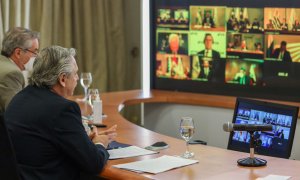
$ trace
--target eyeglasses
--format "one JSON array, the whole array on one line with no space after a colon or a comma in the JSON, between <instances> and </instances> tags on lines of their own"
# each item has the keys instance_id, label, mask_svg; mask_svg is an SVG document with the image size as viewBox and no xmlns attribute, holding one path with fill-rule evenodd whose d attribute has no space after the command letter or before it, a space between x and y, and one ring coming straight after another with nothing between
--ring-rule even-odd
<instances>
[{"instance_id":1,"label":"eyeglasses","mask_svg":"<svg viewBox=\"0 0 300 180\"><path fill-rule=\"evenodd\" d=\"M28 49L23 49L21 50L27 51L35 55L36 57L38 54L38 50L35 52Z\"/></svg>"}]
</instances>

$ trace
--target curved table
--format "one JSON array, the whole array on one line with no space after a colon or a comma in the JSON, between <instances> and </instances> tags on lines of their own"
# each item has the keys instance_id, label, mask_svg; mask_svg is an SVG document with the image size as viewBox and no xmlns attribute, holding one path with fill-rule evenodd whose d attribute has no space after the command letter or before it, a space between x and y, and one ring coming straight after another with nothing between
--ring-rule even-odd
<instances>
[{"instance_id":1,"label":"curved table","mask_svg":"<svg viewBox=\"0 0 300 180\"><path fill-rule=\"evenodd\" d=\"M196 105L229 108L234 108L235 102L235 97L201 94L188 93L153 90L148 95L139 90L104 93L101 95L103 102L103 112L109 116L102 122L109 127L117 123L118 127L118 136L116 140L119 142L144 147L159 141L164 141L169 144L170 148L161 150L159 154L114 160L110 160L100 176L110 179L173 179L219 179L255 179L259 177L264 177L270 174L275 174L279 175L292 176L292 179L300 179L300 161L277 158L257 155L255 155L268 161L267 166L263 167L242 167L238 166L236 161L241 158L248 157L248 153L237 152L219 148L202 145L190 145L190 150L195 153L195 159L199 160L199 163L157 174L156 175L144 173L141 174L115 168L112 165L159 157L163 155L181 155L185 150L185 142L182 140L166 136L146 129L130 122L120 115L119 111L125 106L141 103L172 103ZM292 105L300 106L300 103L280 102Z\"/></svg>"}]
</instances>

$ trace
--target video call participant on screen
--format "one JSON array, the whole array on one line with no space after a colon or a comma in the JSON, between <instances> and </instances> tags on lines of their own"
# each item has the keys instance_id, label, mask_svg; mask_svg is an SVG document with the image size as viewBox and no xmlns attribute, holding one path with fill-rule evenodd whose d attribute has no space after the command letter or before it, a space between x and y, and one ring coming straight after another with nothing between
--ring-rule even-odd
<instances>
[{"instance_id":1,"label":"video call participant on screen","mask_svg":"<svg viewBox=\"0 0 300 180\"><path fill-rule=\"evenodd\" d=\"M238 84L245 85L250 85L250 81L251 79L247 74L246 69L243 67L241 67L239 72L235 75L234 80L235 81L239 82L238 83Z\"/></svg>"},{"instance_id":2,"label":"video call participant on screen","mask_svg":"<svg viewBox=\"0 0 300 180\"><path fill-rule=\"evenodd\" d=\"M32 64L31 61L33 61L39 49L39 33L30 30L25 28L20 27L16 27L11 29L6 33L2 42L2 48L0 58L0 113L4 112L12 97L25 87L25 80L22 71L26 70L31 71L32 67L28 64Z\"/></svg>"},{"instance_id":3,"label":"video call participant on screen","mask_svg":"<svg viewBox=\"0 0 300 180\"><path fill-rule=\"evenodd\" d=\"M188 19L184 16L183 11L180 11L179 13L179 17L177 19L177 23L179 24L188 23Z\"/></svg>"},{"instance_id":4,"label":"video call participant on screen","mask_svg":"<svg viewBox=\"0 0 300 180\"><path fill-rule=\"evenodd\" d=\"M170 34L169 37L169 47L168 47L166 52L172 55L168 56L167 63L167 67L166 76L169 76L173 78L179 79L183 79L187 78L188 70L185 68L183 66L182 57L178 55L180 54L184 54L188 53L185 51L187 50L182 47L180 47L180 38L178 34Z\"/></svg>"},{"instance_id":5,"label":"video call participant on screen","mask_svg":"<svg viewBox=\"0 0 300 180\"><path fill-rule=\"evenodd\" d=\"M160 23L165 24L170 23L170 11L166 10L168 11L162 10L161 9L160 14L157 18L157 23Z\"/></svg>"},{"instance_id":6,"label":"video call participant on screen","mask_svg":"<svg viewBox=\"0 0 300 180\"><path fill-rule=\"evenodd\" d=\"M284 139L284 133L283 129L278 128L276 132L275 131L275 136L280 137L278 138Z\"/></svg>"},{"instance_id":7,"label":"video call participant on screen","mask_svg":"<svg viewBox=\"0 0 300 180\"><path fill-rule=\"evenodd\" d=\"M204 18L203 17L202 26L207 27L214 28L215 26L215 24L212 15L211 17L211 13L208 11L207 11Z\"/></svg>"},{"instance_id":8,"label":"video call participant on screen","mask_svg":"<svg viewBox=\"0 0 300 180\"><path fill-rule=\"evenodd\" d=\"M274 29L273 20L271 19L269 19L269 21L266 25L267 29Z\"/></svg>"},{"instance_id":9,"label":"video call participant on screen","mask_svg":"<svg viewBox=\"0 0 300 180\"><path fill-rule=\"evenodd\" d=\"M203 40L205 48L205 49L197 53L199 58L200 64L199 62L200 67L200 71L199 78L211 79L213 69L212 65L212 61L215 60L219 60L220 58L220 53L212 48L214 41L212 34L208 33L206 33Z\"/></svg>"},{"instance_id":10,"label":"video call participant on screen","mask_svg":"<svg viewBox=\"0 0 300 180\"><path fill-rule=\"evenodd\" d=\"M234 14L232 15L231 16L228 20L227 23L227 29L230 30L236 30L234 31L238 30L239 26L238 20L237 19Z\"/></svg>"},{"instance_id":11,"label":"video call participant on screen","mask_svg":"<svg viewBox=\"0 0 300 180\"><path fill-rule=\"evenodd\" d=\"M171 54L187 54L187 50L183 47L180 46L180 38L178 34L173 33L169 35L168 40L169 45L168 46L166 49L166 53Z\"/></svg>"},{"instance_id":12,"label":"video call participant on screen","mask_svg":"<svg viewBox=\"0 0 300 180\"><path fill-rule=\"evenodd\" d=\"M263 52L262 45L260 42L258 42L254 44L255 48L255 51L258 52Z\"/></svg>"},{"instance_id":13,"label":"video call participant on screen","mask_svg":"<svg viewBox=\"0 0 300 180\"><path fill-rule=\"evenodd\" d=\"M240 32L248 32L248 28L249 30L251 26L250 25L249 19L247 18L243 18L243 15L240 16L239 26Z\"/></svg>"},{"instance_id":14,"label":"video call participant on screen","mask_svg":"<svg viewBox=\"0 0 300 180\"><path fill-rule=\"evenodd\" d=\"M287 47L287 42L285 41L281 41L280 48L276 48L272 54L272 58L275 58L282 61L287 62L292 62L292 59L289 51L287 51L286 45Z\"/></svg>"},{"instance_id":15,"label":"video call participant on screen","mask_svg":"<svg viewBox=\"0 0 300 180\"><path fill-rule=\"evenodd\" d=\"M252 24L252 27L250 28L255 29L259 29L260 28L260 24L257 18L255 18Z\"/></svg>"},{"instance_id":16,"label":"video call participant on screen","mask_svg":"<svg viewBox=\"0 0 300 180\"><path fill-rule=\"evenodd\" d=\"M300 31L300 23L298 19L296 19L293 25L293 29L291 30L296 31Z\"/></svg>"},{"instance_id":17,"label":"video call participant on screen","mask_svg":"<svg viewBox=\"0 0 300 180\"><path fill-rule=\"evenodd\" d=\"M247 51L247 47L246 40L242 40L241 42L240 49L242 51Z\"/></svg>"},{"instance_id":18,"label":"video call participant on screen","mask_svg":"<svg viewBox=\"0 0 300 180\"><path fill-rule=\"evenodd\" d=\"M5 118L7 126L16 154L17 163L20 171L20 175L24 180L39 179L67 179L71 180L79 178L81 172L87 174L97 176L104 167L109 157L108 153L105 149L109 142L109 135L99 135L96 132L89 137L84 128L82 122L80 109L77 103L66 99L68 96L72 96L78 80L78 69L75 58L75 49L71 49L63 48L59 46L52 46L42 50L37 57L35 62L33 71L29 80L29 85L17 94L10 102L5 113Z\"/></svg>"},{"instance_id":19,"label":"video call participant on screen","mask_svg":"<svg viewBox=\"0 0 300 180\"><path fill-rule=\"evenodd\" d=\"M204 42L205 49L197 53L201 57L209 58L213 60L218 59L220 59L220 53L212 48L214 42L214 38L213 38L212 34L208 33L206 33L204 37L203 44Z\"/></svg>"}]
</instances>

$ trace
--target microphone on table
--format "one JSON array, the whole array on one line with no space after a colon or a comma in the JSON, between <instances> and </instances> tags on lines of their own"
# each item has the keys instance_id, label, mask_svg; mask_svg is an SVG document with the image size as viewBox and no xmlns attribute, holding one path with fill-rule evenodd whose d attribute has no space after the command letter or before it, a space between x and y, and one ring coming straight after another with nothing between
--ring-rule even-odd
<instances>
[{"instance_id":1,"label":"microphone on table","mask_svg":"<svg viewBox=\"0 0 300 180\"><path fill-rule=\"evenodd\" d=\"M227 132L238 131L248 131L246 132L250 133L250 143L249 141L250 149L250 157L246 158L239 159L237 162L237 163L242 166L253 167L264 166L268 163L267 162L266 160L254 157L254 153L255 143L256 141L254 137L254 132L257 131L272 131L272 125L268 124L237 124L228 122L223 124L223 130Z\"/></svg>"},{"instance_id":2,"label":"microphone on table","mask_svg":"<svg viewBox=\"0 0 300 180\"><path fill-rule=\"evenodd\" d=\"M223 130L227 132L236 131L246 131L250 132L259 131L272 131L272 125L268 124L237 124L228 122L223 124Z\"/></svg>"}]
</instances>

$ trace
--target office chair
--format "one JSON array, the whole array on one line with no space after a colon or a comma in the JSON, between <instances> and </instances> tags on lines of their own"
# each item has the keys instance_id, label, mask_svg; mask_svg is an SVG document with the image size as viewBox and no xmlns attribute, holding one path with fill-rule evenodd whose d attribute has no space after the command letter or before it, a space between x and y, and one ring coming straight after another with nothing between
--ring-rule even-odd
<instances>
[{"instance_id":1,"label":"office chair","mask_svg":"<svg viewBox=\"0 0 300 180\"><path fill-rule=\"evenodd\" d=\"M10 180L20 180L20 179L17 167L17 163L15 153L7 130L6 127L4 119L4 115L0 113L0 175L1 179Z\"/></svg>"}]
</instances>

